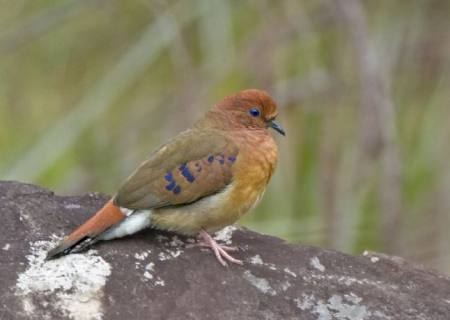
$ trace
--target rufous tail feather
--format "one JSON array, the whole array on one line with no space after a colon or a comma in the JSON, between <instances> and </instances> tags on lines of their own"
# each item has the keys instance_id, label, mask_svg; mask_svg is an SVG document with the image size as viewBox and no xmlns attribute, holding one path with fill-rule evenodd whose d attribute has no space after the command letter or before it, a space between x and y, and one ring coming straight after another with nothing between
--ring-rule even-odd
<instances>
[{"instance_id":1,"label":"rufous tail feather","mask_svg":"<svg viewBox=\"0 0 450 320\"><path fill-rule=\"evenodd\" d=\"M123 220L126 216L120 209L120 208L114 205L112 200L110 200L92 217L68 236L63 239L57 246L49 251L46 258L47 260L69 254L72 252L80 251L89 245L95 242L95 238L111 227Z\"/></svg>"}]
</instances>

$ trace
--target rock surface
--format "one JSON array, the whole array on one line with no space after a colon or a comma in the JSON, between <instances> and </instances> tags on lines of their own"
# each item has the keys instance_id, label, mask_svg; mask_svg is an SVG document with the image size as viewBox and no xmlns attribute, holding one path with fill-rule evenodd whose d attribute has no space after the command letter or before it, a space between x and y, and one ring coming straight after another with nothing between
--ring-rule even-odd
<instances>
[{"instance_id":1,"label":"rock surface","mask_svg":"<svg viewBox=\"0 0 450 320\"><path fill-rule=\"evenodd\" d=\"M131 237L100 243L87 253L71 255L54 261L44 262L45 250L102 206L108 197L97 194L90 194L78 197L62 197L36 186L12 182L2 182L0 186L0 212L3 220L0 231L0 319L260 319L345 320L382 319L401 319L450 320L450 279L398 258L372 253L357 257L318 248L287 244L279 239L232 227L228 228L217 236L225 241L244 248L236 256L246 261L244 266L221 267L209 252L186 246L187 240L171 234L163 234L148 230Z\"/></svg>"}]
</instances>

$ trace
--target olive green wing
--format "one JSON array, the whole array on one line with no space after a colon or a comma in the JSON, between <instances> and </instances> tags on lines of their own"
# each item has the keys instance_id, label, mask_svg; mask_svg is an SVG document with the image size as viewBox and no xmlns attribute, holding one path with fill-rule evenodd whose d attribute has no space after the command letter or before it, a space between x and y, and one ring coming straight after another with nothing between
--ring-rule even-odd
<instances>
[{"instance_id":1,"label":"olive green wing","mask_svg":"<svg viewBox=\"0 0 450 320\"><path fill-rule=\"evenodd\" d=\"M191 203L197 200L220 191L232 181L232 168L238 157L238 148L232 141L220 132L215 130L203 130L193 129L183 132L153 153L148 160L141 164L137 170L130 176L120 188L114 199L115 204L121 207L132 209L150 209Z\"/></svg>"}]
</instances>

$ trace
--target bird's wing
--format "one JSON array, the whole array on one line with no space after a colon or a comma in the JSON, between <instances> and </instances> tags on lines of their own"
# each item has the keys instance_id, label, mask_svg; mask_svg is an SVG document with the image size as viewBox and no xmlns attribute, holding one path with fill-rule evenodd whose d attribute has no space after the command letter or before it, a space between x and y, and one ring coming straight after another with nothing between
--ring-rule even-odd
<instances>
[{"instance_id":1,"label":"bird's wing","mask_svg":"<svg viewBox=\"0 0 450 320\"><path fill-rule=\"evenodd\" d=\"M120 188L113 202L118 206L131 209L148 209L192 203L197 200L220 191L232 181L232 173L231 169L238 156L238 148L233 142L218 131L208 130L207 132L196 129L191 129L182 133L153 153L125 182Z\"/></svg>"}]
</instances>

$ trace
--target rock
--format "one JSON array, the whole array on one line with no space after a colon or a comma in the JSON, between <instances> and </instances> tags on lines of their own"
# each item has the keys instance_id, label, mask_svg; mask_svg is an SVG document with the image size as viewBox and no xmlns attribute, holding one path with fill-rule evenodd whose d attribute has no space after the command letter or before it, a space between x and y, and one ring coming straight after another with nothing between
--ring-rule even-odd
<instances>
[{"instance_id":1,"label":"rock","mask_svg":"<svg viewBox=\"0 0 450 320\"><path fill-rule=\"evenodd\" d=\"M233 227L229 227L217 236L224 241L244 248L236 256L246 261L244 266L221 267L210 252L186 246L187 240L175 235L148 230L130 237L97 244L86 253L71 255L54 261L44 262L45 250L100 208L107 199L104 195L92 194L76 197L62 197L36 186L13 182L2 182L0 186L0 210L3 221L0 231L0 285L1 290L0 319L262 319L317 319L324 320L403 319L450 319L450 279L399 258L373 253L355 257L334 251L311 247L287 244L280 239Z\"/></svg>"}]
</instances>

